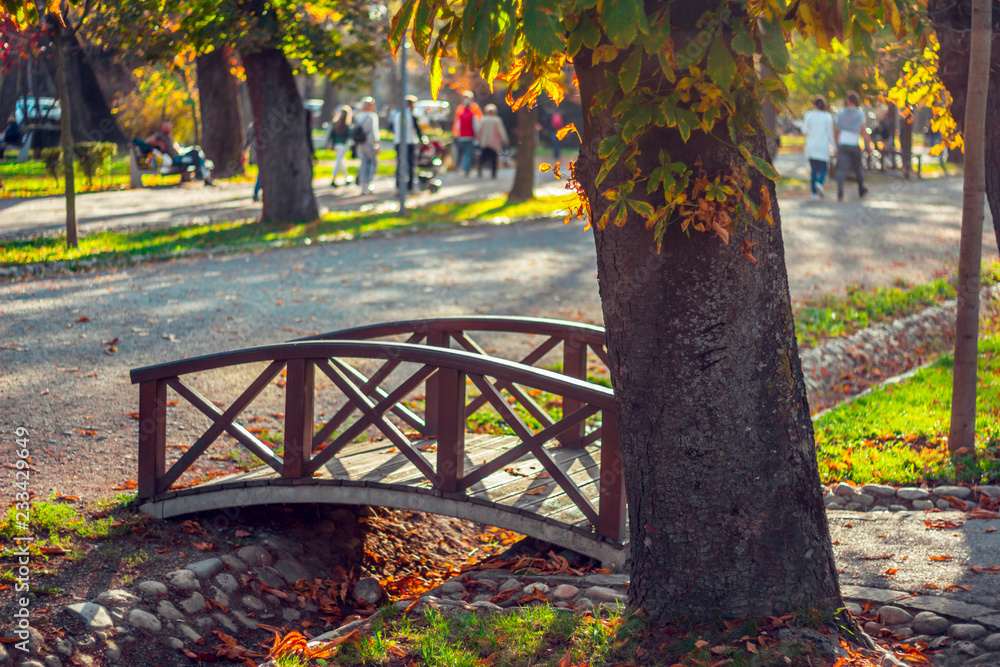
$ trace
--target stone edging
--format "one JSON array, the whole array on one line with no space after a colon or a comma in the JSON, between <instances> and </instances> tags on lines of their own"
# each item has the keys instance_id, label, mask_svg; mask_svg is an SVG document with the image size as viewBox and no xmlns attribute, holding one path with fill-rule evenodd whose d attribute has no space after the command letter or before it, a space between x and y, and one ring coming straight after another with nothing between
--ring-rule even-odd
<instances>
[{"instance_id":1,"label":"stone edging","mask_svg":"<svg viewBox=\"0 0 1000 667\"><path fill-rule=\"evenodd\" d=\"M898 487L876 484L867 484L860 487L845 482L824 486L823 495L825 507L830 510L864 511L915 511L959 509L964 510L976 507L981 496L987 496L991 501L1000 497L1000 485L966 486L941 486L932 488Z\"/></svg>"}]
</instances>

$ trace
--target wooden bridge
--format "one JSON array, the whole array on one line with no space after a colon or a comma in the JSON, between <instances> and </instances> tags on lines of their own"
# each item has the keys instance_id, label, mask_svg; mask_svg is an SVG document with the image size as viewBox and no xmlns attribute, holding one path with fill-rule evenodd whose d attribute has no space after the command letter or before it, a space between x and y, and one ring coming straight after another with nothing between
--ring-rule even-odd
<instances>
[{"instance_id":1,"label":"wooden bridge","mask_svg":"<svg viewBox=\"0 0 1000 667\"><path fill-rule=\"evenodd\" d=\"M614 396L611 389L588 381L588 362L608 364L603 328L538 318L466 317L397 322L350 329L284 343L215 354L132 370L132 382L140 385L138 495L143 512L161 518L214 509L281 503L345 503L410 509L463 518L520 532L619 566L627 559L625 499ZM263 464L258 468L177 489L176 481L226 432ZM271 447L237 419L280 374L284 374L283 448ZM168 391L208 417L213 424L167 468ZM266 367L227 408L201 394L190 380L209 370L264 363ZM490 356L469 332L523 335L542 342L518 362ZM331 417L316 421L317 394L336 391ZM542 359L561 361L561 373L536 367ZM491 432L469 433L471 423L482 431L484 418ZM389 337L407 336L405 342L375 341ZM358 368L378 367L367 376ZM185 434L170 432L172 443Z\"/></svg>"}]
</instances>

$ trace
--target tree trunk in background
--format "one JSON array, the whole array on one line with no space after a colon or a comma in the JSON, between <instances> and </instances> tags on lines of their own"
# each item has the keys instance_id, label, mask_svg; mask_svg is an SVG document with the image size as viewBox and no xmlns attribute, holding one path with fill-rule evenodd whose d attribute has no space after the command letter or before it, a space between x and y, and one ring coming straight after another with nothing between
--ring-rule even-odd
<instances>
[{"instance_id":1,"label":"tree trunk in background","mask_svg":"<svg viewBox=\"0 0 1000 667\"><path fill-rule=\"evenodd\" d=\"M243 174L244 125L241 116L237 81L230 71L229 64L231 50L226 47L197 57L196 61L199 96L201 105L202 135L201 145L207 158L215 163L213 175L222 179Z\"/></svg>"},{"instance_id":2,"label":"tree trunk in background","mask_svg":"<svg viewBox=\"0 0 1000 667\"><path fill-rule=\"evenodd\" d=\"M962 224L958 274L956 326L951 417L948 445L953 458L974 457L977 389L980 280L984 210L986 185L985 139L990 70L992 0L972 0L970 53L964 121L965 157Z\"/></svg>"},{"instance_id":3,"label":"tree trunk in background","mask_svg":"<svg viewBox=\"0 0 1000 667\"><path fill-rule=\"evenodd\" d=\"M626 226L595 230L598 274L619 422L631 534L630 608L644 610L651 622L683 618L699 621L779 614L813 608L832 612L842 605L823 502L806 391L797 350L777 203L772 204L773 227L739 219L728 246L709 233L684 234L676 223L668 227L660 256L656 254L652 233L630 209ZM595 116L586 117L577 173L598 221L610 202L599 193L619 186L631 175L619 164L599 189L593 184L601 163L597 149L602 140L617 133L610 111L620 99L620 92ZM654 127L636 141L669 151L672 159L692 165L699 157L710 176L745 162L737 151L695 132L686 145L675 130ZM632 49L623 49L614 62L592 66L592 53L584 47L574 59L584 109L590 109L595 94L607 85L605 74L617 76ZM693 24L709 6L671 2L672 35L680 49L695 33ZM646 61L639 78L666 95L672 88L656 64ZM657 164L657 150L645 150L637 159L645 175ZM764 132L759 126L750 149L756 156L767 157ZM775 203L775 187L755 170L751 193L765 187ZM752 250L761 263L753 264L740 253L743 239L760 243ZM648 197L643 186L632 195L662 206L662 191ZM648 13L662 3L649 0Z\"/></svg>"},{"instance_id":4,"label":"tree trunk in background","mask_svg":"<svg viewBox=\"0 0 1000 667\"><path fill-rule=\"evenodd\" d=\"M282 50L267 47L261 51L242 55L254 118L255 131L261 149L259 159L263 197L262 219L283 222L313 221L318 217L318 210L312 186L312 160L306 141L304 108L289 64Z\"/></svg>"},{"instance_id":5,"label":"tree trunk in background","mask_svg":"<svg viewBox=\"0 0 1000 667\"><path fill-rule=\"evenodd\" d=\"M900 149L899 149L903 162L904 177L909 179L912 172L912 156L913 130L915 122L912 113L906 118L900 117L899 121L900 125L899 137Z\"/></svg>"},{"instance_id":6,"label":"tree trunk in background","mask_svg":"<svg viewBox=\"0 0 1000 667\"><path fill-rule=\"evenodd\" d=\"M69 93L69 77L66 65L65 45L68 41L63 34L60 22L50 14L48 18L55 54L55 65L61 112L61 128L60 139L65 190L66 214L67 246L73 248L79 247L77 221L75 209L75 193L73 135L71 128L73 106Z\"/></svg>"},{"instance_id":7,"label":"tree trunk in background","mask_svg":"<svg viewBox=\"0 0 1000 667\"><path fill-rule=\"evenodd\" d=\"M940 44L939 57L939 76L953 98L951 110L959 128L963 129L968 81L971 15L971 0L929 0L928 10ZM998 249L1000 249L1000 123L992 122L987 124L985 138L986 193L996 236ZM1000 6L994 1L992 15L992 38L990 67L994 74L990 76L987 109L1000 109ZM953 162L952 155L958 151L951 151L948 159ZM962 155L958 154L956 160L960 165Z\"/></svg>"},{"instance_id":8,"label":"tree trunk in background","mask_svg":"<svg viewBox=\"0 0 1000 667\"><path fill-rule=\"evenodd\" d=\"M78 39L75 34L63 34L62 41L67 78L68 94L73 111L71 122L73 140L77 142L97 141L114 143L121 147L126 146L128 143L108 105L95 74ZM53 61L45 60L49 74L55 81L58 76Z\"/></svg>"},{"instance_id":9,"label":"tree trunk in background","mask_svg":"<svg viewBox=\"0 0 1000 667\"><path fill-rule=\"evenodd\" d=\"M338 105L338 95L332 84L329 80L325 80L323 91L323 103L318 121L318 127L322 127L324 123L328 123L332 121L336 109Z\"/></svg>"},{"instance_id":10,"label":"tree trunk in background","mask_svg":"<svg viewBox=\"0 0 1000 667\"><path fill-rule=\"evenodd\" d=\"M534 197L533 190L535 171L535 156L537 132L536 127L536 112L534 108L523 107L516 112L518 141L515 177L507 201L511 204L530 200Z\"/></svg>"},{"instance_id":11,"label":"tree trunk in background","mask_svg":"<svg viewBox=\"0 0 1000 667\"><path fill-rule=\"evenodd\" d=\"M19 83L23 67L12 67L7 73L0 75L0 124L6 125L7 119L14 113L16 102L20 92L20 88Z\"/></svg>"}]
</instances>

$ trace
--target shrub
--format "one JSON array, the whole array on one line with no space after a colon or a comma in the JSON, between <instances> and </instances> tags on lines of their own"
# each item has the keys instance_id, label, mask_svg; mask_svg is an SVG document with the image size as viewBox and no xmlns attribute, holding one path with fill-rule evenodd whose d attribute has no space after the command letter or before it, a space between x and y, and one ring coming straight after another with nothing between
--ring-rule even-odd
<instances>
[{"instance_id":1,"label":"shrub","mask_svg":"<svg viewBox=\"0 0 1000 667\"><path fill-rule=\"evenodd\" d=\"M59 178L62 156L62 151L60 147L45 148L41 152L41 158L44 162L46 170L52 178L58 182Z\"/></svg>"},{"instance_id":2,"label":"shrub","mask_svg":"<svg viewBox=\"0 0 1000 667\"><path fill-rule=\"evenodd\" d=\"M74 145L73 150L75 159L79 161L80 167L87 179L89 188L93 186L93 179L98 173L109 174L113 158L117 152L116 144L109 142L83 142ZM61 147L44 148L41 152L41 158L45 164L46 171L58 182L60 177L61 171L62 152Z\"/></svg>"}]
</instances>

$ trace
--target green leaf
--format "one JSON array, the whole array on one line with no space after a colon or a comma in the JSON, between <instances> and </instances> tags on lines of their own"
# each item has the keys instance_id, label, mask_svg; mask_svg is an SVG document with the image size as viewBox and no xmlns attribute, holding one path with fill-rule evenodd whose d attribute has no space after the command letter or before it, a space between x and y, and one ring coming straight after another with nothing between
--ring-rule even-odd
<instances>
[{"instance_id":1,"label":"green leaf","mask_svg":"<svg viewBox=\"0 0 1000 667\"><path fill-rule=\"evenodd\" d=\"M763 25L764 31L761 36L761 45L763 53L773 71L777 73L786 73L789 69L789 56L786 43L780 25L776 20Z\"/></svg>"},{"instance_id":2,"label":"green leaf","mask_svg":"<svg viewBox=\"0 0 1000 667\"><path fill-rule=\"evenodd\" d=\"M590 49L595 49L599 45L601 38L600 28L590 17L585 15L581 20L576 30L581 36L584 45Z\"/></svg>"},{"instance_id":3,"label":"green leaf","mask_svg":"<svg viewBox=\"0 0 1000 667\"><path fill-rule=\"evenodd\" d=\"M601 22L607 35L611 42L620 48L624 48L634 43L640 31L644 34L648 33L649 28L642 0L600 0L598 6Z\"/></svg>"},{"instance_id":4,"label":"green leaf","mask_svg":"<svg viewBox=\"0 0 1000 667\"><path fill-rule=\"evenodd\" d=\"M626 60L618 76L620 85L624 93L627 95L633 90L638 82L640 71L642 51L640 48L634 48Z\"/></svg>"},{"instance_id":5,"label":"green leaf","mask_svg":"<svg viewBox=\"0 0 1000 667\"><path fill-rule=\"evenodd\" d=\"M645 51L649 54L662 53L671 34L671 30L669 18L669 6L664 8L662 15L650 24L648 34L640 40Z\"/></svg>"},{"instance_id":6,"label":"green leaf","mask_svg":"<svg viewBox=\"0 0 1000 667\"><path fill-rule=\"evenodd\" d=\"M422 5L421 0L407 0L400 9L393 17L390 26L389 41L393 48L397 48L402 41L404 35L410 24L415 7L419 7ZM424 52L420 51L418 46L418 51L424 56Z\"/></svg>"},{"instance_id":7,"label":"green leaf","mask_svg":"<svg viewBox=\"0 0 1000 667\"><path fill-rule=\"evenodd\" d=\"M753 56L756 51L756 44L749 28L744 27L734 33L731 42L732 49L737 53L744 56Z\"/></svg>"},{"instance_id":8,"label":"green leaf","mask_svg":"<svg viewBox=\"0 0 1000 667\"><path fill-rule=\"evenodd\" d=\"M666 54L659 51L658 56L659 63L664 76L670 83L674 83L676 80L676 75L670 62Z\"/></svg>"},{"instance_id":9,"label":"green leaf","mask_svg":"<svg viewBox=\"0 0 1000 667\"><path fill-rule=\"evenodd\" d=\"M603 160L607 160L612 155L622 142L621 137L617 135L613 135L605 138L598 147L598 157Z\"/></svg>"},{"instance_id":10,"label":"green leaf","mask_svg":"<svg viewBox=\"0 0 1000 667\"><path fill-rule=\"evenodd\" d=\"M617 164L620 157L626 148L626 144L619 140L611 154L606 158L601 167L595 180L595 186L599 186L611 171Z\"/></svg>"},{"instance_id":11,"label":"green leaf","mask_svg":"<svg viewBox=\"0 0 1000 667\"><path fill-rule=\"evenodd\" d=\"M414 17L414 23L412 33L412 38L414 46L418 53L422 54L426 53L429 40L434 22L432 15L432 2L421 2L417 5Z\"/></svg>"},{"instance_id":12,"label":"green leaf","mask_svg":"<svg viewBox=\"0 0 1000 667\"><path fill-rule=\"evenodd\" d=\"M767 160L751 154L750 157L755 167L766 177L770 180L775 181L780 177L771 164Z\"/></svg>"},{"instance_id":13,"label":"green leaf","mask_svg":"<svg viewBox=\"0 0 1000 667\"><path fill-rule=\"evenodd\" d=\"M623 141L628 142L632 141L650 125L653 112L653 107L646 105L639 105L630 110L628 114L622 118L623 125L621 135Z\"/></svg>"},{"instance_id":14,"label":"green leaf","mask_svg":"<svg viewBox=\"0 0 1000 667\"><path fill-rule=\"evenodd\" d=\"M736 73L736 64L725 42L721 33L715 39L708 52L707 71L710 78L724 90L729 90Z\"/></svg>"},{"instance_id":15,"label":"green leaf","mask_svg":"<svg viewBox=\"0 0 1000 667\"><path fill-rule=\"evenodd\" d=\"M687 109L678 109L676 113L677 128L681 135L683 141L686 143L690 137L691 131L699 126L700 120L697 114Z\"/></svg>"},{"instance_id":16,"label":"green leaf","mask_svg":"<svg viewBox=\"0 0 1000 667\"><path fill-rule=\"evenodd\" d=\"M527 45L531 50L540 55L547 56L563 50L565 45L565 38L560 24L559 3L552 0L532 0L523 4L524 11L522 28Z\"/></svg>"},{"instance_id":17,"label":"green leaf","mask_svg":"<svg viewBox=\"0 0 1000 667\"><path fill-rule=\"evenodd\" d=\"M631 200L627 200L628 205L637 213L645 218L650 218L655 214L655 210L653 206L647 202L639 200Z\"/></svg>"}]
</instances>

